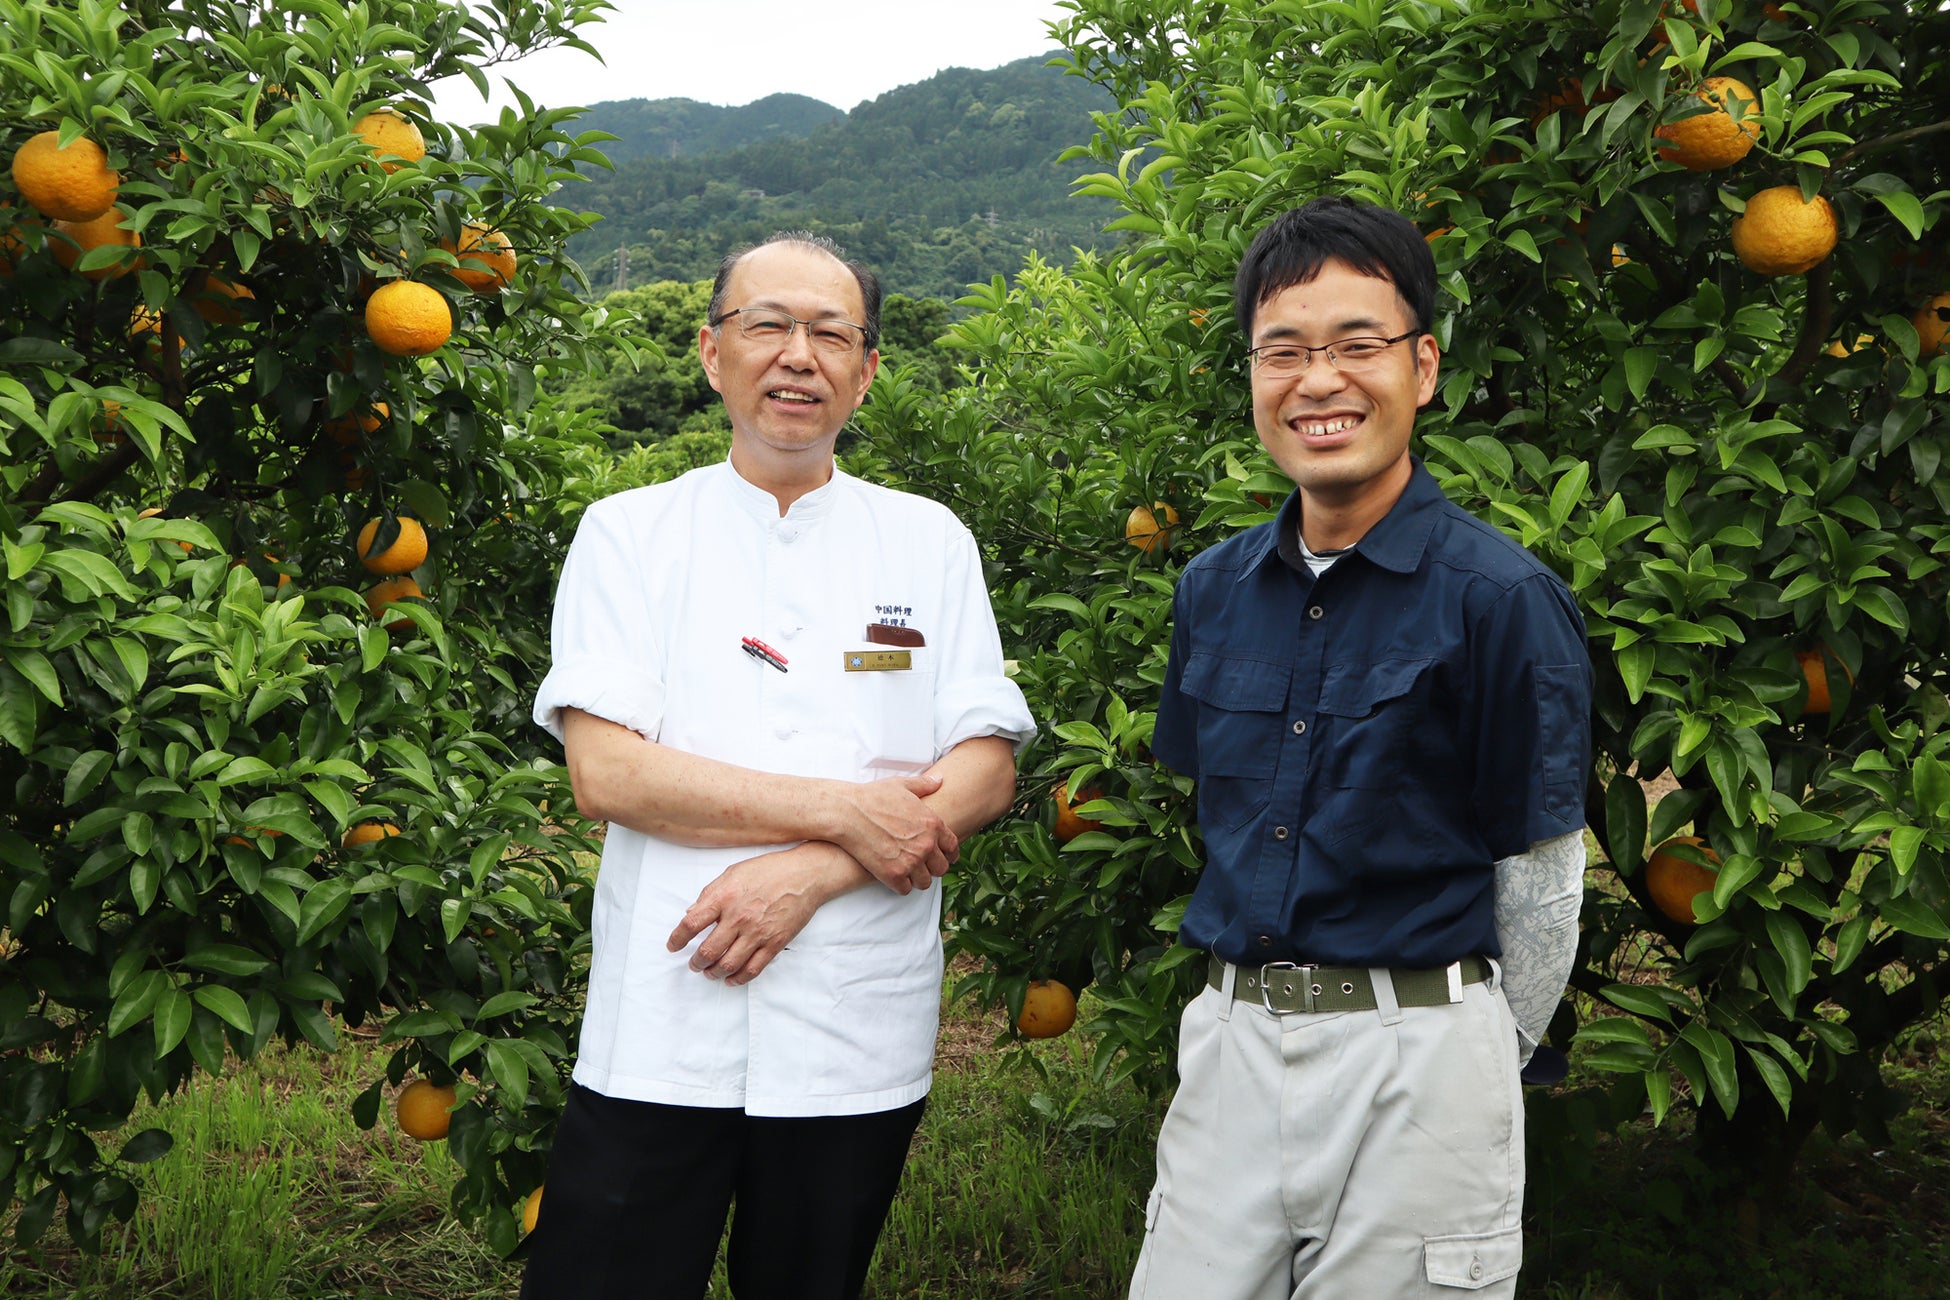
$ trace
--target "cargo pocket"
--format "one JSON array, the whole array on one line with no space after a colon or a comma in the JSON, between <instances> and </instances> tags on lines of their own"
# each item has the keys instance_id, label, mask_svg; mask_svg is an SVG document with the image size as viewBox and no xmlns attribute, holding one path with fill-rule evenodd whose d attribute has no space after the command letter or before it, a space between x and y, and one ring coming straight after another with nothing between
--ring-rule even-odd
<instances>
[{"instance_id":1,"label":"cargo pocket","mask_svg":"<svg viewBox=\"0 0 1950 1300\"><path fill-rule=\"evenodd\" d=\"M1157 1246L1153 1235L1160 1213L1165 1194L1161 1187L1154 1187L1147 1202L1144 1221L1144 1235L1138 1259L1134 1266L1127 1300L1149 1300L1150 1291L1149 1280L1151 1271L1152 1253Z\"/></svg>"},{"instance_id":2,"label":"cargo pocket","mask_svg":"<svg viewBox=\"0 0 1950 1300\"><path fill-rule=\"evenodd\" d=\"M1373 663L1340 664L1328 669L1322 680L1319 711L1331 719L1331 736L1323 736L1320 748L1326 762L1322 775L1327 784L1337 788L1395 789L1407 778L1407 760L1416 750L1416 734L1428 717L1426 678L1434 659L1391 659Z\"/></svg>"},{"instance_id":3,"label":"cargo pocket","mask_svg":"<svg viewBox=\"0 0 1950 1300\"><path fill-rule=\"evenodd\" d=\"M1424 1239L1425 1275L1430 1284L1468 1290L1478 1290L1518 1274L1522 1260L1522 1228L1517 1226L1491 1233L1430 1237Z\"/></svg>"},{"instance_id":4,"label":"cargo pocket","mask_svg":"<svg viewBox=\"0 0 1950 1300\"><path fill-rule=\"evenodd\" d=\"M1197 714L1199 818L1204 826L1235 830L1259 814L1270 798L1283 728L1279 716L1287 704L1291 673L1289 665L1196 652L1190 657L1180 682L1183 693L1200 702Z\"/></svg>"}]
</instances>

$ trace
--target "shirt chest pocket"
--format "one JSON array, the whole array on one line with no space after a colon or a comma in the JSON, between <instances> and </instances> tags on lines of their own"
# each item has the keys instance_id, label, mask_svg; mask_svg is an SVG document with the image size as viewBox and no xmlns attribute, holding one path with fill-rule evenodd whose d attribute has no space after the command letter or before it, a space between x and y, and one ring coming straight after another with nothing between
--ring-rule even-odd
<instances>
[{"instance_id":1,"label":"shirt chest pocket","mask_svg":"<svg viewBox=\"0 0 1950 1300\"><path fill-rule=\"evenodd\" d=\"M936 762L935 701L936 667L928 647L909 650L911 667L904 670L848 671L840 685L854 721L855 737L870 775L877 777L918 773Z\"/></svg>"},{"instance_id":2,"label":"shirt chest pocket","mask_svg":"<svg viewBox=\"0 0 1950 1300\"><path fill-rule=\"evenodd\" d=\"M1394 659L1329 667L1323 678L1318 707L1323 725L1318 750L1318 769L1323 784L1333 788L1396 789L1411 778L1421 730L1430 723L1429 693L1434 659Z\"/></svg>"},{"instance_id":3,"label":"shirt chest pocket","mask_svg":"<svg viewBox=\"0 0 1950 1300\"><path fill-rule=\"evenodd\" d=\"M1189 659L1180 682L1183 693L1197 701L1198 779L1200 819L1208 828L1236 829L1258 814L1268 802L1276 773L1291 676L1289 665L1196 652Z\"/></svg>"}]
</instances>

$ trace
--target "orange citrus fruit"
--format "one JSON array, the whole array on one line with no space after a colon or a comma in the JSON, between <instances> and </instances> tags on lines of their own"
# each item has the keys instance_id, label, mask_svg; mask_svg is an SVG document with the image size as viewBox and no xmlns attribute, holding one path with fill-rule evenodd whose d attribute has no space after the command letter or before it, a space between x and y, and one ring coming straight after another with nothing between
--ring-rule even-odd
<instances>
[{"instance_id":1,"label":"orange citrus fruit","mask_svg":"<svg viewBox=\"0 0 1950 1300\"><path fill-rule=\"evenodd\" d=\"M1101 792L1093 788L1081 789L1073 802L1065 795L1067 783L1060 783L1051 790L1057 806L1057 811L1053 833L1058 843L1067 843L1084 832L1101 829L1102 822L1081 817L1074 810L1075 806L1101 797Z\"/></svg>"},{"instance_id":2,"label":"orange citrus fruit","mask_svg":"<svg viewBox=\"0 0 1950 1300\"><path fill-rule=\"evenodd\" d=\"M1749 86L1733 77L1707 77L1692 96L1710 106L1709 111L1658 127L1654 134L1665 142L1658 147L1662 157L1695 172L1724 168L1740 160L1750 151L1759 134L1758 98ZM1731 112L1736 106L1742 114L1737 124Z\"/></svg>"},{"instance_id":3,"label":"orange citrus fruit","mask_svg":"<svg viewBox=\"0 0 1950 1300\"><path fill-rule=\"evenodd\" d=\"M1950 340L1950 292L1938 294L1915 313L1912 322L1919 336L1919 358L1933 357L1944 351L1946 342Z\"/></svg>"},{"instance_id":4,"label":"orange citrus fruit","mask_svg":"<svg viewBox=\"0 0 1950 1300\"><path fill-rule=\"evenodd\" d=\"M426 155L426 145L419 127L410 120L392 109L378 109L363 115L353 125L353 131L378 155L382 168L390 174L401 166L419 162Z\"/></svg>"},{"instance_id":5,"label":"orange citrus fruit","mask_svg":"<svg viewBox=\"0 0 1950 1300\"><path fill-rule=\"evenodd\" d=\"M450 1109L455 1104L456 1092L452 1086L436 1085L424 1078L415 1078L402 1090L396 1102L395 1112L401 1133L422 1141L443 1139L448 1133L451 1120Z\"/></svg>"},{"instance_id":6,"label":"orange citrus fruit","mask_svg":"<svg viewBox=\"0 0 1950 1300\"><path fill-rule=\"evenodd\" d=\"M525 1200L522 1212L522 1226L524 1234L532 1232L538 1222L540 1206L544 1190L543 1186L537 1186Z\"/></svg>"},{"instance_id":7,"label":"orange citrus fruit","mask_svg":"<svg viewBox=\"0 0 1950 1300\"><path fill-rule=\"evenodd\" d=\"M64 221L87 222L103 216L113 207L118 193L119 175L108 166L106 151L84 135L63 148L58 145L59 133L50 129L28 139L15 154L11 167L12 179L24 198L44 215Z\"/></svg>"},{"instance_id":8,"label":"orange citrus fruit","mask_svg":"<svg viewBox=\"0 0 1950 1300\"><path fill-rule=\"evenodd\" d=\"M36 216L17 210L10 201L0 198L0 277L11 275L19 258L27 252L23 237L31 230L43 230L43 224Z\"/></svg>"},{"instance_id":9,"label":"orange citrus fruit","mask_svg":"<svg viewBox=\"0 0 1950 1300\"><path fill-rule=\"evenodd\" d=\"M366 601L370 615L376 620L382 618L387 608L396 601L411 598L423 598L425 594L412 578L404 576L395 576L383 579L366 592ZM411 619L401 617L387 621L384 625L390 631L407 631L415 627Z\"/></svg>"},{"instance_id":10,"label":"orange citrus fruit","mask_svg":"<svg viewBox=\"0 0 1950 1300\"><path fill-rule=\"evenodd\" d=\"M1839 358L1845 358L1874 343L1874 335L1859 334L1852 345L1846 345L1839 339L1832 342L1825 350L1827 355Z\"/></svg>"},{"instance_id":11,"label":"orange citrus fruit","mask_svg":"<svg viewBox=\"0 0 1950 1300\"><path fill-rule=\"evenodd\" d=\"M118 207L111 207L109 211L87 221L56 220L50 228L54 235L46 242L56 260L66 269L73 270L83 255L96 248L106 246L140 249L142 240L136 232L121 225L130 215ZM142 259L138 255L81 272L86 278L97 281L116 278L142 267Z\"/></svg>"},{"instance_id":12,"label":"orange citrus fruit","mask_svg":"<svg viewBox=\"0 0 1950 1300\"><path fill-rule=\"evenodd\" d=\"M200 278L192 296L193 308L202 319L212 324L234 325L242 323L243 313L236 303L245 300L254 300L254 294L248 287L232 283L213 273L205 273Z\"/></svg>"},{"instance_id":13,"label":"orange citrus fruit","mask_svg":"<svg viewBox=\"0 0 1950 1300\"><path fill-rule=\"evenodd\" d=\"M1795 658L1801 669L1807 686L1807 697L1802 712L1806 714L1827 714L1831 708L1831 697L1826 662L1829 655L1825 655L1821 648L1795 652ZM1836 663L1840 666L1852 686L1854 677L1846 664L1837 659Z\"/></svg>"},{"instance_id":14,"label":"orange citrus fruit","mask_svg":"<svg viewBox=\"0 0 1950 1300\"><path fill-rule=\"evenodd\" d=\"M1655 904L1668 918L1689 925L1697 923L1692 901L1701 893L1711 891L1717 877L1715 871L1672 854L1669 850L1678 845L1689 845L1699 848L1705 857L1717 864L1719 859L1698 836L1679 836L1665 841L1655 850L1646 867L1646 882Z\"/></svg>"},{"instance_id":15,"label":"orange citrus fruit","mask_svg":"<svg viewBox=\"0 0 1950 1300\"><path fill-rule=\"evenodd\" d=\"M1179 520L1178 514L1174 508L1160 500L1149 508L1142 505L1134 507L1127 518L1125 536L1126 541L1148 554L1156 547L1168 547ZM1166 522L1161 526L1154 511L1162 513Z\"/></svg>"},{"instance_id":16,"label":"orange citrus fruit","mask_svg":"<svg viewBox=\"0 0 1950 1300\"><path fill-rule=\"evenodd\" d=\"M444 345L452 334L452 314L446 299L433 287L413 281L396 279L377 288L366 303L363 316L367 333L382 350L393 356L414 357L432 353Z\"/></svg>"},{"instance_id":17,"label":"orange citrus fruit","mask_svg":"<svg viewBox=\"0 0 1950 1300\"><path fill-rule=\"evenodd\" d=\"M457 258L454 276L477 294L498 293L512 282L516 268L516 256L506 235L481 223L469 222L464 227L457 245L452 241L443 240L440 246Z\"/></svg>"},{"instance_id":18,"label":"orange citrus fruit","mask_svg":"<svg viewBox=\"0 0 1950 1300\"><path fill-rule=\"evenodd\" d=\"M1763 276L1804 274L1825 259L1837 244L1838 230L1835 214L1827 199L1819 195L1804 203L1799 185L1767 187L1747 200L1745 212L1733 220L1730 242L1745 267Z\"/></svg>"},{"instance_id":19,"label":"orange citrus fruit","mask_svg":"<svg viewBox=\"0 0 1950 1300\"><path fill-rule=\"evenodd\" d=\"M137 517L141 519L164 517L164 511L158 507L151 507L139 511ZM193 545L186 541L179 541L178 544L186 554L193 552Z\"/></svg>"},{"instance_id":20,"label":"orange citrus fruit","mask_svg":"<svg viewBox=\"0 0 1950 1300\"><path fill-rule=\"evenodd\" d=\"M1023 1037L1035 1039L1051 1038L1066 1032L1076 1021L1077 1007L1075 996L1068 987L1059 981L1031 981L1026 993L1022 1009L1016 1021L1017 1030Z\"/></svg>"},{"instance_id":21,"label":"orange citrus fruit","mask_svg":"<svg viewBox=\"0 0 1950 1300\"><path fill-rule=\"evenodd\" d=\"M357 535L356 552L361 562L368 571L380 575L396 575L408 573L425 561L428 551L428 540L424 528L418 520L402 516L398 518L399 532L390 545L376 553L371 553L371 547L381 521L377 518L368 521Z\"/></svg>"},{"instance_id":22,"label":"orange citrus fruit","mask_svg":"<svg viewBox=\"0 0 1950 1300\"><path fill-rule=\"evenodd\" d=\"M374 433L391 417L390 405L381 399L372 403L361 412L356 411L326 422L325 431L332 440L342 446L355 446L362 436Z\"/></svg>"},{"instance_id":23,"label":"orange citrus fruit","mask_svg":"<svg viewBox=\"0 0 1950 1300\"><path fill-rule=\"evenodd\" d=\"M357 824L348 830L342 840L342 847L354 847L377 842L389 837L402 835L401 829L393 823L368 821Z\"/></svg>"}]
</instances>

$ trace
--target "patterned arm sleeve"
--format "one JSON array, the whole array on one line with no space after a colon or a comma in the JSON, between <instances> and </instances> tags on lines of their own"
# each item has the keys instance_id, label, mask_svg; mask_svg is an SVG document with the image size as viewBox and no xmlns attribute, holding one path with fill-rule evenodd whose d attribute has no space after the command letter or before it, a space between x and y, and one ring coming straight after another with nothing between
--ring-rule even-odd
<instances>
[{"instance_id":1,"label":"patterned arm sleeve","mask_svg":"<svg viewBox=\"0 0 1950 1300\"><path fill-rule=\"evenodd\" d=\"M1586 857L1582 830L1533 843L1528 850L1495 863L1494 925L1502 953L1501 987L1518 1027L1519 1064L1528 1061L1546 1029L1565 988L1575 956Z\"/></svg>"}]
</instances>

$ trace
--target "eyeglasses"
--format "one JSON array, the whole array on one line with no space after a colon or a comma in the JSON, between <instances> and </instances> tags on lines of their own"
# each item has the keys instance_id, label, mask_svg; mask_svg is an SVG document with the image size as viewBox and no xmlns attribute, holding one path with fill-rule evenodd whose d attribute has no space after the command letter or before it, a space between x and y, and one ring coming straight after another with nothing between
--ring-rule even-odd
<instances>
[{"instance_id":1,"label":"eyeglasses","mask_svg":"<svg viewBox=\"0 0 1950 1300\"><path fill-rule=\"evenodd\" d=\"M1325 354L1328 362L1335 370L1344 373L1356 373L1370 369L1377 364L1391 345L1416 337L1425 331L1412 329L1391 338L1365 336L1345 339L1313 347L1287 343L1270 344L1249 350L1248 355L1256 371L1269 377L1282 378L1302 374L1308 369L1316 352Z\"/></svg>"},{"instance_id":2,"label":"eyeglasses","mask_svg":"<svg viewBox=\"0 0 1950 1300\"><path fill-rule=\"evenodd\" d=\"M816 350L833 355L847 355L859 350L866 338L866 327L838 318L804 320L782 311L763 308L742 308L726 312L708 323L715 329L735 317L738 331L744 338L759 344L785 344L797 326L804 326L810 343Z\"/></svg>"}]
</instances>

